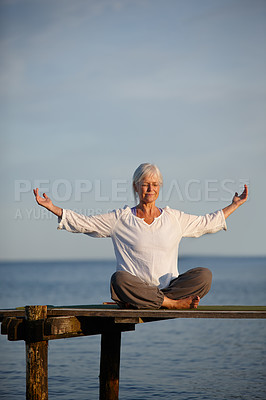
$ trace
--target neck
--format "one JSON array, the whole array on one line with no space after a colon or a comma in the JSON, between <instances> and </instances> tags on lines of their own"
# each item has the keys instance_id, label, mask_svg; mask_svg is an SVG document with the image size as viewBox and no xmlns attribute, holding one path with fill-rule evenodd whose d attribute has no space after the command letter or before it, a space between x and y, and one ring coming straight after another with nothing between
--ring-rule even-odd
<instances>
[{"instance_id":1,"label":"neck","mask_svg":"<svg viewBox=\"0 0 266 400\"><path fill-rule=\"evenodd\" d=\"M141 202L137 205L136 209L141 210L144 214L149 215L153 214L157 209L155 202L151 203L147 203Z\"/></svg>"}]
</instances>

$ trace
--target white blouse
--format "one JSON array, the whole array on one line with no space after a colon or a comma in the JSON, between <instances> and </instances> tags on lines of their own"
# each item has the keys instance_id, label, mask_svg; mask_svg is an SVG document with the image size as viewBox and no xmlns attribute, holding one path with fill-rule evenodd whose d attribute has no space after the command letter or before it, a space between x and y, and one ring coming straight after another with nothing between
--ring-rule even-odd
<instances>
[{"instance_id":1,"label":"white blouse","mask_svg":"<svg viewBox=\"0 0 266 400\"><path fill-rule=\"evenodd\" d=\"M117 262L117 270L124 270L138 277L149 284L158 286L160 289L167 287L172 279L179 277L177 264L178 258L178 249L179 243L182 237L198 237L207 233L214 233L220 230L227 230L224 214L222 210L203 216L198 216L187 214L178 210L172 209L167 206L162 211L161 215L154 219L152 223L148 224L141 218L134 216L129 206L126 206L122 209L118 209L106 214L91 216L85 216L69 210L63 210L62 216L59 220L58 229L64 229L70 232L77 233L83 233L90 236L99 238L104 237L111 237L113 242L114 249Z\"/></svg>"}]
</instances>

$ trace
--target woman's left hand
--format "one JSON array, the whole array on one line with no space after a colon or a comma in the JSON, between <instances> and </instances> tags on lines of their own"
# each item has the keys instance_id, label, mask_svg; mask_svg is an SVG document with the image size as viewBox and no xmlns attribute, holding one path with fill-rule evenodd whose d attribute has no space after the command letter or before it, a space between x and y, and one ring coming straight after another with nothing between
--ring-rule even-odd
<instances>
[{"instance_id":1,"label":"woman's left hand","mask_svg":"<svg viewBox=\"0 0 266 400\"><path fill-rule=\"evenodd\" d=\"M248 195L248 188L246 184L244 185L244 189L241 195L237 195L239 194L236 192L234 198L233 196L232 204L235 204L237 207L241 205L245 202L246 202Z\"/></svg>"},{"instance_id":2,"label":"woman's left hand","mask_svg":"<svg viewBox=\"0 0 266 400\"><path fill-rule=\"evenodd\" d=\"M223 212L226 220L226 218L230 215L240 206L244 203L246 202L248 195L248 188L246 184L244 185L244 189L241 195L238 195L237 191L234 196L231 204L222 210Z\"/></svg>"}]
</instances>

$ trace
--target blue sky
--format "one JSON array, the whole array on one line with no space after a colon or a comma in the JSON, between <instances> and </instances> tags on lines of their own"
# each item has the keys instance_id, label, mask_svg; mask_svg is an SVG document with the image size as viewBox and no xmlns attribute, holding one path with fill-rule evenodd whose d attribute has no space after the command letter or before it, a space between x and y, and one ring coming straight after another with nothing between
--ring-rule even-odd
<instances>
[{"instance_id":1,"label":"blue sky","mask_svg":"<svg viewBox=\"0 0 266 400\"><path fill-rule=\"evenodd\" d=\"M240 191L245 181L249 184L250 196L249 201L228 219L228 231L196 239L183 239L179 254L265 255L265 163L265 95L266 59L265 50L266 28L266 2L262 0L96 0L3 0L0 5L1 163L1 260L114 258L110 239L93 239L56 230L56 218L44 213L35 203L31 190L38 183L59 206L94 213L133 204L131 189L131 177L136 167L143 162L155 162L162 171L164 182L160 205L166 205L196 214L203 214L225 207L231 200L234 191Z\"/></svg>"}]
</instances>

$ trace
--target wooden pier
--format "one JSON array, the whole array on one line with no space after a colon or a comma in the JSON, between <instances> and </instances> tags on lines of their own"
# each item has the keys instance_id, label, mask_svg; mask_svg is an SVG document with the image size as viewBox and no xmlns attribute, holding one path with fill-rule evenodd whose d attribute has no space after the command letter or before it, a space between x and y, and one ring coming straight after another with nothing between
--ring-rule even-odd
<instances>
[{"instance_id":1,"label":"wooden pier","mask_svg":"<svg viewBox=\"0 0 266 400\"><path fill-rule=\"evenodd\" d=\"M26 400L48 400L48 341L72 337L87 336L101 334L100 383L99 400L117 400L119 391L119 381L121 334L123 332L135 330L135 325L140 323L179 318L220 318L243 319L266 319L266 306L200 306L195 310L144 310L120 309L115 305L72 306L64 307L42 306L27 306L20 309L0 310L1 334L7 335L9 341L24 340L26 345Z\"/></svg>"}]
</instances>

